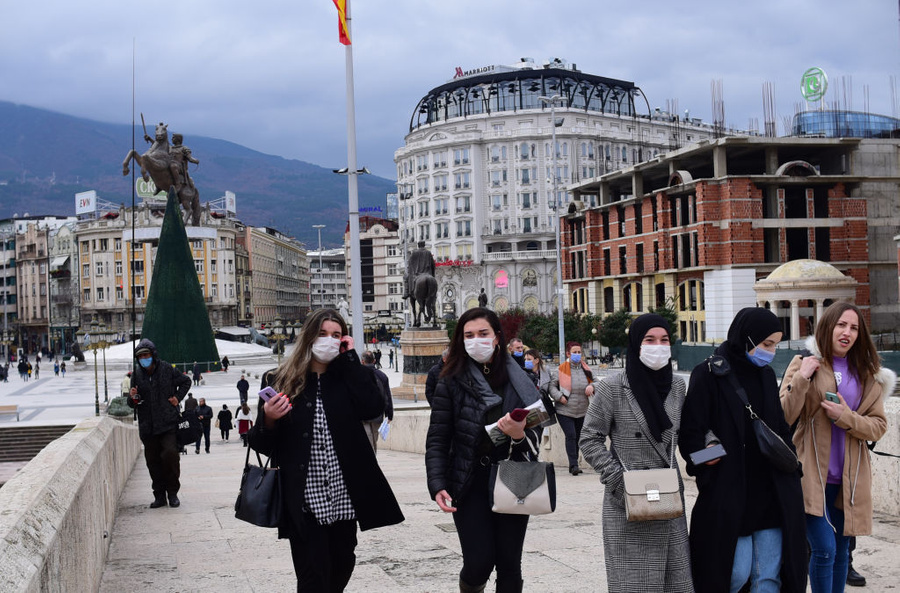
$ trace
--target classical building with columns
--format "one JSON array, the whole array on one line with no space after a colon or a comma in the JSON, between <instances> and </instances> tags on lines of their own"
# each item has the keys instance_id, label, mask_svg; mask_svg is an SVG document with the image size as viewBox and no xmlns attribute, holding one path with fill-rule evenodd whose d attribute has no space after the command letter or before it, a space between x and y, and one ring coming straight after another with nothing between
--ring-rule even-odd
<instances>
[{"instance_id":1,"label":"classical building with columns","mask_svg":"<svg viewBox=\"0 0 900 593\"><path fill-rule=\"evenodd\" d=\"M540 64L526 57L511 66L492 65L466 70L458 67L451 80L428 91L413 109L405 145L395 152L400 208L401 241L411 248L423 240L439 264L438 279L441 284L437 306L442 316L455 316L475 305L481 288L486 290L490 307L500 311L517 306L530 311L551 312L557 308L557 207L566 207L571 199L564 186L645 161L692 143L712 139L717 130L699 120L652 107L639 87L631 82L585 73L560 59L547 60Z\"/></svg>"},{"instance_id":2,"label":"classical building with columns","mask_svg":"<svg viewBox=\"0 0 900 593\"><path fill-rule=\"evenodd\" d=\"M563 220L564 283L571 308L600 314L624 308L636 314L671 303L678 313L678 337L688 342L723 341L734 314L742 307L766 303L783 319L786 339L798 339L809 334L808 321L831 299L848 298L861 307L876 332L900 326L897 284L897 248L894 240L900 221L900 145L890 139L726 137L677 150L643 163L568 187L575 198ZM814 280L804 275L804 264L786 265L797 260L819 260L837 273ZM827 283L830 294L813 289ZM825 268L813 264L810 268L821 274ZM787 289L805 284L803 291Z\"/></svg>"}]
</instances>

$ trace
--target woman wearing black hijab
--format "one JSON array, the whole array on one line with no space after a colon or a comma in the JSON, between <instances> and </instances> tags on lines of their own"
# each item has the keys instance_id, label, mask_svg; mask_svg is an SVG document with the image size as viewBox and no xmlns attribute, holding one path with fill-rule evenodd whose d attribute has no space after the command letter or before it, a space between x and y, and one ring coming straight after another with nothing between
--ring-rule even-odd
<instances>
[{"instance_id":1,"label":"woman wearing black hijab","mask_svg":"<svg viewBox=\"0 0 900 593\"><path fill-rule=\"evenodd\" d=\"M692 592L687 527L685 516L664 520L628 522L625 514L623 475L625 469L636 470L678 467L674 457L685 390L684 380L673 375L670 359L670 329L666 320L659 315L645 314L634 320L630 327L625 371L611 376L600 382L587 412L580 442L582 454L600 476L604 489L602 525L608 589L611 593L640 591L644 593ZM683 487L679 476L679 484L683 499Z\"/></svg>"},{"instance_id":2,"label":"woman wearing black hijab","mask_svg":"<svg viewBox=\"0 0 900 593\"><path fill-rule=\"evenodd\" d=\"M749 579L753 591L806 592L806 555L805 520L799 471L781 473L761 453L752 429L750 416L734 386L742 386L755 413L787 443L791 444L790 431L781 408L775 374L769 365L782 335L781 323L774 314L763 308L745 308L738 312L729 329L727 340L716 349L716 354L725 359L735 380L712 373L714 368L722 368L705 361L693 369L682 415L680 449L687 463L687 474L696 476L699 495L692 512L690 537L692 569L697 593L738 592ZM689 454L719 442L724 448L727 456L699 465L691 464Z\"/></svg>"}]
</instances>

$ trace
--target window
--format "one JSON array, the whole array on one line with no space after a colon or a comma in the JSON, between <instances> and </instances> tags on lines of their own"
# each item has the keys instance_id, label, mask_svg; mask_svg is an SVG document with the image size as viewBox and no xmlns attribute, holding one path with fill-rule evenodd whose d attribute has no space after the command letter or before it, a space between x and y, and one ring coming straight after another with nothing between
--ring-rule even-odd
<instances>
[{"instance_id":1,"label":"window","mask_svg":"<svg viewBox=\"0 0 900 593\"><path fill-rule=\"evenodd\" d=\"M397 255L397 246L392 244L391 245L387 245L387 256L389 257L393 257Z\"/></svg>"},{"instance_id":2,"label":"window","mask_svg":"<svg viewBox=\"0 0 900 593\"><path fill-rule=\"evenodd\" d=\"M444 174L445 175L439 175L434 177L434 191L446 191L448 188L448 175Z\"/></svg>"},{"instance_id":3,"label":"window","mask_svg":"<svg viewBox=\"0 0 900 593\"><path fill-rule=\"evenodd\" d=\"M210 266L211 270L210 270L212 274L216 274L217 272L217 260L214 259L210 261Z\"/></svg>"},{"instance_id":4,"label":"window","mask_svg":"<svg viewBox=\"0 0 900 593\"><path fill-rule=\"evenodd\" d=\"M90 276L90 268L89 264L83 264L82 267L82 277L85 278L89 278Z\"/></svg>"},{"instance_id":5,"label":"window","mask_svg":"<svg viewBox=\"0 0 900 593\"><path fill-rule=\"evenodd\" d=\"M203 241L201 240L194 240L196 241L192 241L192 248L198 250L202 250L203 248Z\"/></svg>"},{"instance_id":6,"label":"window","mask_svg":"<svg viewBox=\"0 0 900 593\"><path fill-rule=\"evenodd\" d=\"M471 212L471 196L461 196L456 198L456 213L466 213Z\"/></svg>"},{"instance_id":7,"label":"window","mask_svg":"<svg viewBox=\"0 0 900 593\"><path fill-rule=\"evenodd\" d=\"M444 150L440 152L433 153L433 159L434 167L437 168L442 167L446 167L447 163L447 154Z\"/></svg>"},{"instance_id":8,"label":"window","mask_svg":"<svg viewBox=\"0 0 900 593\"><path fill-rule=\"evenodd\" d=\"M435 239L445 238L449 238L449 223L443 222L445 223L436 223L435 226L436 233L435 234Z\"/></svg>"},{"instance_id":9,"label":"window","mask_svg":"<svg viewBox=\"0 0 900 593\"><path fill-rule=\"evenodd\" d=\"M492 171L490 175L491 175L491 184L496 187L500 185L500 171Z\"/></svg>"},{"instance_id":10,"label":"window","mask_svg":"<svg viewBox=\"0 0 900 593\"><path fill-rule=\"evenodd\" d=\"M419 217L429 216L429 203L426 199L418 203L418 213Z\"/></svg>"},{"instance_id":11,"label":"window","mask_svg":"<svg viewBox=\"0 0 900 593\"><path fill-rule=\"evenodd\" d=\"M530 209L532 206L532 194L527 192L521 194L521 207L524 209Z\"/></svg>"},{"instance_id":12,"label":"window","mask_svg":"<svg viewBox=\"0 0 900 593\"><path fill-rule=\"evenodd\" d=\"M120 276L123 272L123 266L122 261L116 261L115 264L115 274Z\"/></svg>"},{"instance_id":13,"label":"window","mask_svg":"<svg viewBox=\"0 0 900 593\"><path fill-rule=\"evenodd\" d=\"M625 246L619 246L619 273L623 275L627 273L627 252Z\"/></svg>"},{"instance_id":14,"label":"window","mask_svg":"<svg viewBox=\"0 0 900 593\"><path fill-rule=\"evenodd\" d=\"M96 290L96 294L97 296L95 301L100 302L104 301L104 291L103 287L98 287Z\"/></svg>"},{"instance_id":15,"label":"window","mask_svg":"<svg viewBox=\"0 0 900 593\"><path fill-rule=\"evenodd\" d=\"M213 297L218 297L217 284L212 284L211 287L211 296Z\"/></svg>"},{"instance_id":16,"label":"window","mask_svg":"<svg viewBox=\"0 0 900 593\"><path fill-rule=\"evenodd\" d=\"M136 299L140 300L144 298L144 286L135 286L132 290L135 299Z\"/></svg>"},{"instance_id":17,"label":"window","mask_svg":"<svg viewBox=\"0 0 900 593\"><path fill-rule=\"evenodd\" d=\"M500 158L500 150L499 146L493 146L490 150L491 162L499 162Z\"/></svg>"},{"instance_id":18,"label":"window","mask_svg":"<svg viewBox=\"0 0 900 593\"><path fill-rule=\"evenodd\" d=\"M91 292L90 288L84 288L83 291L83 302L87 303L91 301Z\"/></svg>"},{"instance_id":19,"label":"window","mask_svg":"<svg viewBox=\"0 0 900 593\"><path fill-rule=\"evenodd\" d=\"M199 274L203 273L204 269L204 264L202 259L196 259L194 260L195 268L196 272Z\"/></svg>"},{"instance_id":20,"label":"window","mask_svg":"<svg viewBox=\"0 0 900 593\"><path fill-rule=\"evenodd\" d=\"M501 195L493 195L491 198L491 209L494 211L501 211Z\"/></svg>"},{"instance_id":21,"label":"window","mask_svg":"<svg viewBox=\"0 0 900 593\"><path fill-rule=\"evenodd\" d=\"M520 144L520 151L519 151L521 160L522 159L528 159L529 157L529 151L528 144L524 142Z\"/></svg>"},{"instance_id":22,"label":"window","mask_svg":"<svg viewBox=\"0 0 900 593\"><path fill-rule=\"evenodd\" d=\"M103 238L105 239L100 239L100 250L103 251L107 251L109 250L108 243L108 239Z\"/></svg>"},{"instance_id":23,"label":"window","mask_svg":"<svg viewBox=\"0 0 900 593\"><path fill-rule=\"evenodd\" d=\"M456 173L454 176L454 185L455 189L466 189L470 187L470 173L466 172L462 173Z\"/></svg>"},{"instance_id":24,"label":"window","mask_svg":"<svg viewBox=\"0 0 900 593\"><path fill-rule=\"evenodd\" d=\"M116 288L115 295L116 300L122 300L124 297L124 291L122 287L121 286L117 286Z\"/></svg>"},{"instance_id":25,"label":"window","mask_svg":"<svg viewBox=\"0 0 900 593\"><path fill-rule=\"evenodd\" d=\"M456 221L457 228L456 237L471 237L471 221L467 220L462 221Z\"/></svg>"},{"instance_id":26,"label":"window","mask_svg":"<svg viewBox=\"0 0 900 593\"><path fill-rule=\"evenodd\" d=\"M635 228L635 233L639 234L643 233L642 226L642 206L639 200L634 206Z\"/></svg>"},{"instance_id":27,"label":"window","mask_svg":"<svg viewBox=\"0 0 900 593\"><path fill-rule=\"evenodd\" d=\"M95 262L95 272L96 276L101 277L104 275L103 272L103 262Z\"/></svg>"},{"instance_id":28,"label":"window","mask_svg":"<svg viewBox=\"0 0 900 593\"><path fill-rule=\"evenodd\" d=\"M469 148L464 148L462 149L456 149L453 151L454 157L454 165L463 165L469 163Z\"/></svg>"},{"instance_id":29,"label":"window","mask_svg":"<svg viewBox=\"0 0 900 593\"><path fill-rule=\"evenodd\" d=\"M144 272L144 264L143 260L135 260L133 263L133 269L136 274L143 274Z\"/></svg>"}]
</instances>

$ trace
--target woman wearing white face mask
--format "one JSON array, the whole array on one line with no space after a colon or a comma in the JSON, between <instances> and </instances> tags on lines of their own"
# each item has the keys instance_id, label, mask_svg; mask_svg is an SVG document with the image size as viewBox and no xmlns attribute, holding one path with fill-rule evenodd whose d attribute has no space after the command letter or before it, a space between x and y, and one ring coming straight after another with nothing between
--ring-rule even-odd
<instances>
[{"instance_id":1,"label":"woman wearing white face mask","mask_svg":"<svg viewBox=\"0 0 900 593\"><path fill-rule=\"evenodd\" d=\"M609 592L693 592L691 576L687 526L684 515L672 519L635 522L626 521L623 471L679 467L674 458L686 386L681 378L673 375L670 360L670 329L667 321L659 315L645 314L634 320L630 327L625 370L601 381L589 407L582 433L581 450L585 458L599 475L604 488L602 529ZM683 486L679 473L679 485L683 500Z\"/></svg>"},{"instance_id":2,"label":"woman wearing white face mask","mask_svg":"<svg viewBox=\"0 0 900 593\"><path fill-rule=\"evenodd\" d=\"M250 447L272 457L273 465L279 466L282 495L282 513L279 538L289 538L299 591L344 591L354 568L357 531L399 523L403 516L388 483L379 467L362 422L383 413L384 403L372 370L361 365L343 319L337 311L322 308L308 316L299 335L294 351L281 367L264 375L262 387L271 386L280 393L265 402L259 400L257 422L249 433Z\"/></svg>"},{"instance_id":3,"label":"woman wearing white face mask","mask_svg":"<svg viewBox=\"0 0 900 593\"><path fill-rule=\"evenodd\" d=\"M431 402L432 410L426 444L425 462L430 494L442 511L452 514L462 549L463 565L459 579L460 592L481 592L495 567L497 592L522 592L521 558L528 521L528 515L501 514L492 512L489 500L489 477L492 464L505 459L523 461L537 457L537 435L535 429L525 429L525 420L513 421L509 412L536 402L540 394L527 375L501 345L505 342L499 319L492 310L474 307L461 315L450 345L449 352ZM507 438L499 444L494 444L484 427L495 422Z\"/></svg>"}]
</instances>

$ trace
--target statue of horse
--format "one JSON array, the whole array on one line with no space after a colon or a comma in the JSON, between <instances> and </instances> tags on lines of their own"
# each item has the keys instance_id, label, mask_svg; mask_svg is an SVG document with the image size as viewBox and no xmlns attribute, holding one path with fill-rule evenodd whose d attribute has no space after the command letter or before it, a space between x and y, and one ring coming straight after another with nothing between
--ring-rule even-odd
<instances>
[{"instance_id":1,"label":"statue of horse","mask_svg":"<svg viewBox=\"0 0 900 593\"><path fill-rule=\"evenodd\" d=\"M184 222L186 226L190 220L193 226L199 226L201 213L198 190L189 183L185 183L177 171L183 171L182 167L187 165L176 162L170 153L167 126L161 123L156 126L155 133L155 140L149 149L141 156L135 149L130 150L123 161L123 175L128 175L130 171L129 164L132 159L140 166L142 180L147 181L152 179L158 190L166 191L174 186L180 202L184 211ZM150 137L144 136L148 141Z\"/></svg>"},{"instance_id":2,"label":"statue of horse","mask_svg":"<svg viewBox=\"0 0 900 593\"><path fill-rule=\"evenodd\" d=\"M426 273L417 275L413 285L412 294L410 298L410 306L414 322L414 327L421 327L421 317L424 313L426 323L432 322L433 327L437 327L437 321L435 308L436 304L437 288L437 282L435 278L429 274Z\"/></svg>"}]
</instances>

